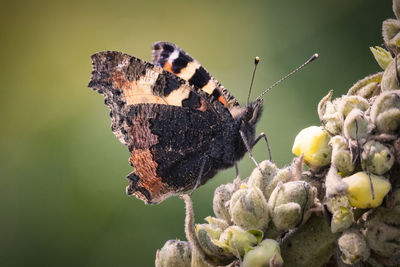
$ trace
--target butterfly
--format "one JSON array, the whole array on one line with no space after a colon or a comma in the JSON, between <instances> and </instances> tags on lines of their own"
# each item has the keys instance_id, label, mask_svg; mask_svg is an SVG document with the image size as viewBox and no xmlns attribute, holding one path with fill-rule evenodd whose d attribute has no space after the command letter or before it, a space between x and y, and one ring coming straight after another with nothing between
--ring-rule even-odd
<instances>
[{"instance_id":1,"label":"butterfly","mask_svg":"<svg viewBox=\"0 0 400 267\"><path fill-rule=\"evenodd\" d=\"M180 194L205 183L219 171L234 166L263 136L255 137L255 127L262 113L263 99L258 99L244 106L239 105L238 101L195 59L174 44L166 42L155 42L152 48L152 64L121 52L105 51L92 55L92 72L89 87L105 96L105 104L110 108L111 128L118 139L129 148L130 155L129 162L134 169L127 177L129 184L126 189L127 195L134 195L148 204L157 204L171 196Z\"/></svg>"}]
</instances>

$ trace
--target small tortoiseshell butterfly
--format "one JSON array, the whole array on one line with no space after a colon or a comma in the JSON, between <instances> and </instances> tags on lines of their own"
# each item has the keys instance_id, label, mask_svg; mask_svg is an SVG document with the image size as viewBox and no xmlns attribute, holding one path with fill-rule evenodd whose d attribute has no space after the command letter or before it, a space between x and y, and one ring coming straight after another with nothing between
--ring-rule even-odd
<instances>
[{"instance_id":1,"label":"small tortoiseshell butterfly","mask_svg":"<svg viewBox=\"0 0 400 267\"><path fill-rule=\"evenodd\" d=\"M110 51L96 53L92 57L93 70L89 86L105 96L105 104L109 106L113 132L122 143L128 146L130 153L129 163L135 168L127 177L129 184L126 190L128 195L133 195L149 204L159 203L170 196L179 194L205 183L220 170L231 167L244 156L245 152L250 150L259 139L255 139L255 126L259 119L262 111L262 98L245 106L240 106L236 99L194 59L174 44L165 42L153 43L152 56L152 64L120 52Z\"/></svg>"}]
</instances>

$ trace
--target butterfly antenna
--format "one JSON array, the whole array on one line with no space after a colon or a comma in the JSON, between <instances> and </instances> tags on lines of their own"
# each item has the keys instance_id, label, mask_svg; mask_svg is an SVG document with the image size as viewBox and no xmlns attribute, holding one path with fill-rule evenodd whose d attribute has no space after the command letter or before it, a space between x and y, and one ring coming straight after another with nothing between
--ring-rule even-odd
<instances>
[{"instance_id":1,"label":"butterfly antenna","mask_svg":"<svg viewBox=\"0 0 400 267\"><path fill-rule=\"evenodd\" d=\"M298 67L285 76L279 80L277 81L268 88L261 94L257 97L255 101L256 101L263 97L263 95L276 86L280 83L288 78L295 73L301 69L305 66L313 61L318 58L318 54L316 52L315 54L311 56L308 60Z\"/></svg>"},{"instance_id":2,"label":"butterfly antenna","mask_svg":"<svg viewBox=\"0 0 400 267\"><path fill-rule=\"evenodd\" d=\"M249 103L249 101L252 87L256 71L258 64L260 60L260 59L257 55L254 60L254 68L251 81L250 87L247 100L247 106Z\"/></svg>"}]
</instances>

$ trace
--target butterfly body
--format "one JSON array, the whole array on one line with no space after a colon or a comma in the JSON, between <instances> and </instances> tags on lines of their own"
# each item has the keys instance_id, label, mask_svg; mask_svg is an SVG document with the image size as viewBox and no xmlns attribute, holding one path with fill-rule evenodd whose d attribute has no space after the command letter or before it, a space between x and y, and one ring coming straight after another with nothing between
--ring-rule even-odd
<instances>
[{"instance_id":1,"label":"butterfly body","mask_svg":"<svg viewBox=\"0 0 400 267\"><path fill-rule=\"evenodd\" d=\"M105 102L110 109L113 132L122 143L128 146L131 155L129 160L134 169L127 177L130 183L127 187L127 194L136 196L149 204L159 203L170 196L178 194L194 188L198 183L203 184L215 175L219 170L229 168L244 156L249 147L253 146L255 138L255 126L261 114L262 99L242 108L233 96L208 73L197 61L173 44L162 42L153 44L153 65L123 53L111 51L100 52L92 56L93 70L89 86L105 96Z\"/></svg>"}]
</instances>

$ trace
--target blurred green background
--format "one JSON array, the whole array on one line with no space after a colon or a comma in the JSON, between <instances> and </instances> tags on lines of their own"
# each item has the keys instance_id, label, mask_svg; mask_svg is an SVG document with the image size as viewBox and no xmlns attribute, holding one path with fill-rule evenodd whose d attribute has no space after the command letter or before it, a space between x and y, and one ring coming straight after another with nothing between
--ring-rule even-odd
<instances>
[{"instance_id":1,"label":"blurred green background","mask_svg":"<svg viewBox=\"0 0 400 267\"><path fill-rule=\"evenodd\" d=\"M1 177L0 182L0 266L154 266L155 251L169 239L185 239L183 226L184 216L183 201L174 196L157 206L147 206L135 198L125 196L126 176L131 170L128 161L128 149L118 142L110 130L110 118L102 96L87 88L91 70L90 55L101 50L118 50L151 61L151 43L162 40L176 43L197 59L227 88L243 103L247 96L254 56L261 57L253 92L253 98L276 80L303 62L316 51L321 55L319 59L265 96L263 117L256 130L268 133L274 158L280 167L291 161L291 146L297 132L304 127L319 123L316 112L317 102L332 88L336 96L343 94L356 80L380 70L367 47L381 44L381 22L388 17L393 17L390 1L363 0L313 1L226 1L14 1L2 2L0 14L1 58L0 109L3 119L0 134ZM193 197L197 222L203 222L203 218L212 214L212 192L218 185L233 180L234 168L221 172L207 184L196 191ZM239 165L241 176L246 177L254 166L246 155ZM266 158L265 146L261 144L255 148L255 158L260 161Z\"/></svg>"}]
</instances>

